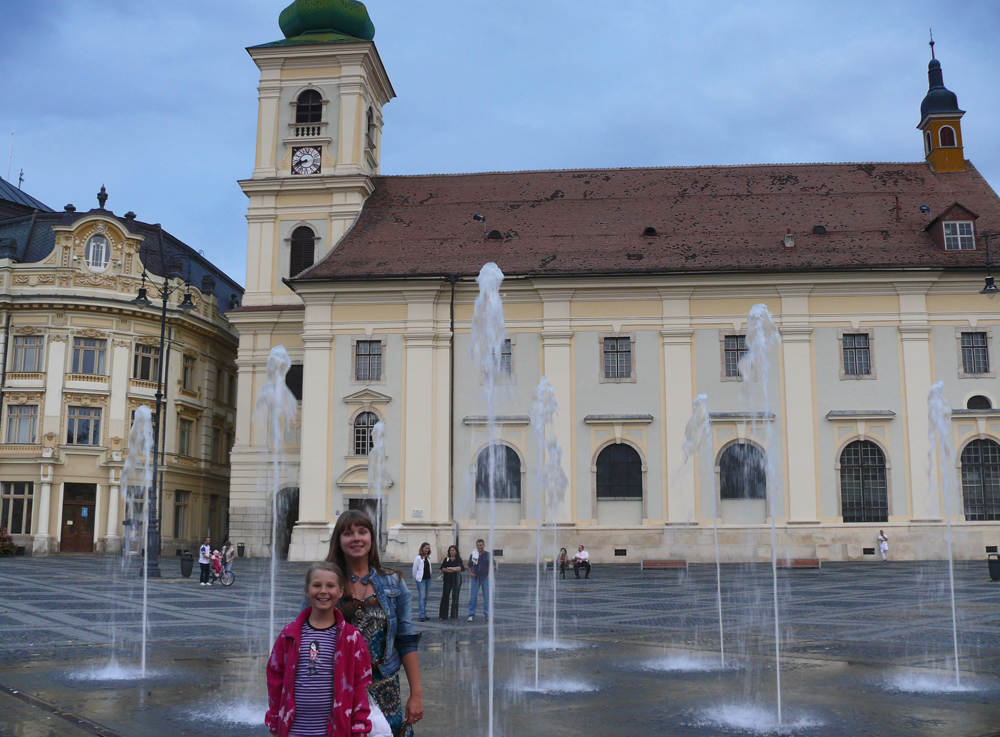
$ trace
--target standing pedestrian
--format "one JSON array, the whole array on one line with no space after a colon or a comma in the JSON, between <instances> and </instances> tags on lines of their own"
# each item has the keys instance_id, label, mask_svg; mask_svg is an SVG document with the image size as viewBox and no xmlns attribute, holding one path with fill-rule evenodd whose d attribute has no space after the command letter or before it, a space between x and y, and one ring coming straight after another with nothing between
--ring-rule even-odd
<instances>
[{"instance_id":1,"label":"standing pedestrian","mask_svg":"<svg viewBox=\"0 0 1000 737\"><path fill-rule=\"evenodd\" d=\"M466 569L457 546L453 545L448 548L446 557L439 566L443 576L443 589L439 612L439 621L444 621L448 617L450 608L450 618L455 621L458 617L459 597L462 580L462 572Z\"/></svg>"},{"instance_id":2,"label":"standing pedestrian","mask_svg":"<svg viewBox=\"0 0 1000 737\"><path fill-rule=\"evenodd\" d=\"M210 585L210 561L211 551L210 538L206 537L200 547L199 561L200 569L200 586Z\"/></svg>"},{"instance_id":3,"label":"standing pedestrian","mask_svg":"<svg viewBox=\"0 0 1000 737\"><path fill-rule=\"evenodd\" d=\"M489 621L489 591L491 563L490 553L485 550L485 541L479 538L476 542L476 548L470 556L469 569L472 583L470 593L468 622L474 621L477 605L477 594L481 589L483 596L483 607L485 620Z\"/></svg>"},{"instance_id":4,"label":"standing pedestrian","mask_svg":"<svg viewBox=\"0 0 1000 737\"><path fill-rule=\"evenodd\" d=\"M231 572L233 561L235 557L235 549L228 538L224 542L222 553L222 559L224 568L227 573Z\"/></svg>"},{"instance_id":5,"label":"standing pedestrian","mask_svg":"<svg viewBox=\"0 0 1000 737\"><path fill-rule=\"evenodd\" d=\"M880 552L884 561L887 561L888 545L888 538L882 529L881 531L880 529L878 539Z\"/></svg>"},{"instance_id":6,"label":"standing pedestrian","mask_svg":"<svg viewBox=\"0 0 1000 737\"><path fill-rule=\"evenodd\" d=\"M423 542L420 547L418 554L414 561L412 571L418 594L418 618L421 623L429 620L426 614L426 608L432 577L432 569L429 560L431 549L429 542Z\"/></svg>"}]
</instances>

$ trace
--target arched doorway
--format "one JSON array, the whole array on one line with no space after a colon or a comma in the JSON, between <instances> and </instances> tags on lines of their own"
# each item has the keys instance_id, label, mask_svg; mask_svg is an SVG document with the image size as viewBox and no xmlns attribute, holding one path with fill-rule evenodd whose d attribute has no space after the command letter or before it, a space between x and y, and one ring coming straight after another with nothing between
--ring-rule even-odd
<instances>
[{"instance_id":1,"label":"arched doorway","mask_svg":"<svg viewBox=\"0 0 1000 737\"><path fill-rule=\"evenodd\" d=\"M276 543L278 558L287 559L293 529L299 518L299 489L295 487L288 487L279 491L277 501L277 539Z\"/></svg>"}]
</instances>

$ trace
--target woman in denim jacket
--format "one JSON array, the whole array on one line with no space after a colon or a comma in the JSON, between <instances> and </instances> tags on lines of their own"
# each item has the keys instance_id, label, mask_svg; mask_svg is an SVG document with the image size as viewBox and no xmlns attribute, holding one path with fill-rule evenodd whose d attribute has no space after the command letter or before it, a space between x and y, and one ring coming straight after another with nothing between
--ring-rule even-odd
<instances>
[{"instance_id":1,"label":"woman in denim jacket","mask_svg":"<svg viewBox=\"0 0 1000 737\"><path fill-rule=\"evenodd\" d=\"M347 621L359 630L367 643L373 668L372 682L368 689L374 713L376 705L386 719L394 737L413 737L411 725L423 718L422 690L417 650L420 636L415 630L412 618L412 596L399 572L382 567L371 521L362 511L351 510L341 514L334 528L327 560L339 566L347 583L339 609ZM398 671L401 665L406 674L411 692L404 709L401 699Z\"/></svg>"}]
</instances>

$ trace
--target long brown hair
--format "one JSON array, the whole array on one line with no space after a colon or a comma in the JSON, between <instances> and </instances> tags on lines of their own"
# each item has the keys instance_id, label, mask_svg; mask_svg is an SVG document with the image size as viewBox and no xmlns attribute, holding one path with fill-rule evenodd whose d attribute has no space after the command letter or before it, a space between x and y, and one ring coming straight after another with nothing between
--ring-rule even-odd
<instances>
[{"instance_id":1,"label":"long brown hair","mask_svg":"<svg viewBox=\"0 0 1000 737\"><path fill-rule=\"evenodd\" d=\"M340 515L334 527L326 560L333 563L339 568L345 582L351 582L351 575L346 564L346 559L340 544L340 539L343 533L355 526L365 527L370 533L371 543L368 559L369 568L382 576L388 576L399 571L383 567L380 560L377 541L373 524L367 514L359 510L348 510Z\"/></svg>"}]
</instances>

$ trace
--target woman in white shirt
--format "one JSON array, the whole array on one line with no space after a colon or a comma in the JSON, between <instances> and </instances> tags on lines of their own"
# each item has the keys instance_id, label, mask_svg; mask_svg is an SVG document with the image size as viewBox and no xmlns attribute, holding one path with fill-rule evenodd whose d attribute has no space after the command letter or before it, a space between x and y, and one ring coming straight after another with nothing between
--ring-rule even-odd
<instances>
[{"instance_id":1,"label":"woman in white shirt","mask_svg":"<svg viewBox=\"0 0 1000 737\"><path fill-rule=\"evenodd\" d=\"M428 542L423 542L419 549L419 553L414 561L412 571L418 594L418 618L421 623L429 620L426 614L426 606L429 594L432 577L431 566L429 559L431 551L431 547Z\"/></svg>"}]
</instances>

